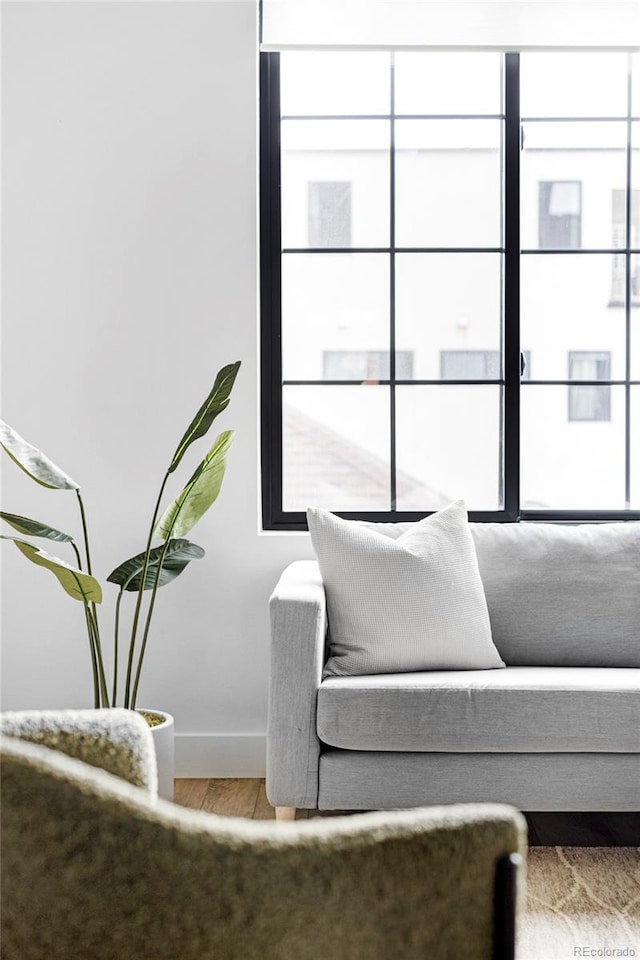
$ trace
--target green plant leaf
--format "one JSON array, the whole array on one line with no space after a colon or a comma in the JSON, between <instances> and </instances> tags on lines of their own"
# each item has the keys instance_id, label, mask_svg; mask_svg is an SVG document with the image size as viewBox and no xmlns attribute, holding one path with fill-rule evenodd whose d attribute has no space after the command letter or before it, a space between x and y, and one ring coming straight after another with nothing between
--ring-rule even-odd
<instances>
[{"instance_id":1,"label":"green plant leaf","mask_svg":"<svg viewBox=\"0 0 640 960\"><path fill-rule=\"evenodd\" d=\"M162 586L170 582L182 573L191 560L203 558L205 551L200 547L184 539L171 539L168 544L164 544L151 550L144 585L145 590L151 589L154 585L158 567L163 551L166 545L166 552L157 586ZM145 552L143 552L124 562L119 566L108 576L107 580L118 585L128 591L138 591L140 587L141 576L144 565Z\"/></svg>"},{"instance_id":2,"label":"green plant leaf","mask_svg":"<svg viewBox=\"0 0 640 960\"><path fill-rule=\"evenodd\" d=\"M79 485L39 450L26 441L4 421L0 420L0 444L15 463L36 482L50 489L68 489L79 490Z\"/></svg>"},{"instance_id":3,"label":"green plant leaf","mask_svg":"<svg viewBox=\"0 0 640 960\"><path fill-rule=\"evenodd\" d=\"M1 539L11 540L25 557L38 566L42 566L51 571L57 578L64 590L74 599L91 603L100 603L102 599L102 591L99 582L91 576L40 549L34 545L16 538L3 536Z\"/></svg>"},{"instance_id":4,"label":"green plant leaf","mask_svg":"<svg viewBox=\"0 0 640 960\"><path fill-rule=\"evenodd\" d=\"M205 434L209 429L213 421L228 405L231 391L242 362L238 361L220 368L211 391L209 395L198 411L181 440L172 459L168 472L174 472L190 444Z\"/></svg>"},{"instance_id":5,"label":"green plant leaf","mask_svg":"<svg viewBox=\"0 0 640 960\"><path fill-rule=\"evenodd\" d=\"M10 525L19 532L26 535L45 538L57 542L73 542L73 537L63 532L35 520L22 516L0 511L0 518L4 519Z\"/></svg>"},{"instance_id":6,"label":"green plant leaf","mask_svg":"<svg viewBox=\"0 0 640 960\"><path fill-rule=\"evenodd\" d=\"M165 539L171 535L181 537L188 533L216 499L221 489L226 465L226 457L234 438L234 431L224 431L217 438L213 446L196 470L183 490L168 508L158 522L154 531L155 535Z\"/></svg>"}]
</instances>

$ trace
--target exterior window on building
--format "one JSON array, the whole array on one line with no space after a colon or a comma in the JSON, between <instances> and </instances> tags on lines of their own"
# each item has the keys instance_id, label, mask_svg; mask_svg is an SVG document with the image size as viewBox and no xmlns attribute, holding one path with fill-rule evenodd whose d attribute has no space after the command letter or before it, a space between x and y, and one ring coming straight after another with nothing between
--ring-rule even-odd
<instances>
[{"instance_id":1,"label":"exterior window on building","mask_svg":"<svg viewBox=\"0 0 640 960\"><path fill-rule=\"evenodd\" d=\"M348 248L351 244L351 183L342 181L308 182L308 242L310 248Z\"/></svg>"},{"instance_id":2,"label":"exterior window on building","mask_svg":"<svg viewBox=\"0 0 640 960\"><path fill-rule=\"evenodd\" d=\"M597 384L573 385L569 385L569 421L611 421L610 401L611 386ZM595 352L573 351L569 353L569 380L610 380L611 352Z\"/></svg>"},{"instance_id":3,"label":"exterior window on building","mask_svg":"<svg viewBox=\"0 0 640 960\"><path fill-rule=\"evenodd\" d=\"M633 190L631 197L631 234L628 245L626 241L626 194L624 190L618 189L612 191L612 244L615 249L628 247L633 248L640 246L640 189ZM626 254L622 252L613 255L611 301L612 305L624 306L625 302ZM640 257L631 257L631 300L636 303L640 303Z\"/></svg>"},{"instance_id":4,"label":"exterior window on building","mask_svg":"<svg viewBox=\"0 0 640 960\"><path fill-rule=\"evenodd\" d=\"M445 380L460 380L467 381L471 380L500 379L500 351L468 350L443 350L440 355L441 378Z\"/></svg>"},{"instance_id":5,"label":"exterior window on building","mask_svg":"<svg viewBox=\"0 0 640 960\"><path fill-rule=\"evenodd\" d=\"M323 354L323 380L338 380L375 381L388 379L390 375L390 356L388 351L332 350L325 350ZM413 351L401 351L396 351L396 380L411 379L413 375Z\"/></svg>"},{"instance_id":6,"label":"exterior window on building","mask_svg":"<svg viewBox=\"0 0 640 960\"><path fill-rule=\"evenodd\" d=\"M579 181L540 181L539 186L539 247L545 249L579 249L581 245L581 230L582 186Z\"/></svg>"}]
</instances>

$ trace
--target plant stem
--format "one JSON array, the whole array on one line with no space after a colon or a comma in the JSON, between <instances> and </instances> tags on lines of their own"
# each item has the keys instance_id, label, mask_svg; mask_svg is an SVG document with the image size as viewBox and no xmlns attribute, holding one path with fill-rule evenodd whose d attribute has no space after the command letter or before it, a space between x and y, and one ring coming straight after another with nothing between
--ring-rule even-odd
<instances>
[{"instance_id":1,"label":"plant stem","mask_svg":"<svg viewBox=\"0 0 640 960\"><path fill-rule=\"evenodd\" d=\"M80 554L78 549L74 541L71 541L71 546L74 551L76 557L79 571L82 571L82 562Z\"/></svg>"},{"instance_id":2,"label":"plant stem","mask_svg":"<svg viewBox=\"0 0 640 960\"><path fill-rule=\"evenodd\" d=\"M84 506L79 489L76 489L76 493L80 510L83 534L86 558L87 566L87 571L91 576L92 572L90 554L88 535Z\"/></svg>"},{"instance_id":3,"label":"plant stem","mask_svg":"<svg viewBox=\"0 0 640 960\"><path fill-rule=\"evenodd\" d=\"M149 604L141 646L139 655L131 701L131 708L135 709L138 688L145 651L156 597L163 563L165 558L169 543L168 537L163 546L163 550L160 557Z\"/></svg>"},{"instance_id":4,"label":"plant stem","mask_svg":"<svg viewBox=\"0 0 640 960\"><path fill-rule=\"evenodd\" d=\"M102 650L100 638L98 622L94 615L94 610L89 609L89 620L93 633L94 640L98 665L98 672L102 701L101 705L108 708L110 705L103 660ZM94 604L90 605L95 608Z\"/></svg>"},{"instance_id":5,"label":"plant stem","mask_svg":"<svg viewBox=\"0 0 640 960\"><path fill-rule=\"evenodd\" d=\"M94 694L94 708L100 708L100 695L97 660L89 606L88 602L85 599L84 603L87 631L89 641L92 666Z\"/></svg>"},{"instance_id":6,"label":"plant stem","mask_svg":"<svg viewBox=\"0 0 640 960\"><path fill-rule=\"evenodd\" d=\"M98 616L96 604L92 602L90 609L90 621L93 627L94 633L94 643L98 664L98 668L101 692L104 706L109 706L109 702L99 630ZM92 570L87 523L83 501L79 489L76 489L76 493L80 511L84 543L87 567L87 572L92 576ZM76 555L79 556L74 544Z\"/></svg>"},{"instance_id":7,"label":"plant stem","mask_svg":"<svg viewBox=\"0 0 640 960\"><path fill-rule=\"evenodd\" d=\"M115 613L114 640L114 652L113 675L112 704L115 708L117 701L118 664L119 636L119 628L120 606L121 601L124 591L124 586L120 591L116 600Z\"/></svg>"},{"instance_id":8,"label":"plant stem","mask_svg":"<svg viewBox=\"0 0 640 960\"><path fill-rule=\"evenodd\" d=\"M163 480L156 503L146 545L144 562L140 580L140 585L137 596L132 625L129 649L128 665L127 669L124 702L125 709L130 707L131 676L132 672L136 637L140 612L144 590L144 586L149 563L149 558L155 525L158 515L163 494L170 475L168 470Z\"/></svg>"},{"instance_id":9,"label":"plant stem","mask_svg":"<svg viewBox=\"0 0 640 960\"><path fill-rule=\"evenodd\" d=\"M173 530L183 506L187 500L192 489L199 479L203 472L203 468L196 471L187 487L185 488L183 497L176 511L167 534L159 560L154 582L146 619L144 632L139 655L131 701L131 709L135 708L137 693L148 636L157 592L164 561ZM144 584L144 578L141 582L141 589ZM149 544L147 550L147 561L149 550Z\"/></svg>"},{"instance_id":10,"label":"plant stem","mask_svg":"<svg viewBox=\"0 0 640 960\"><path fill-rule=\"evenodd\" d=\"M99 635L97 631L97 624L92 616L91 607L87 599L81 583L77 576L73 575L81 596L85 611L85 615L91 655L94 686L94 706L97 710L101 705L101 687L103 688L102 692L106 692L106 686L104 683L104 672L102 662L102 654L100 646ZM105 701L108 707L108 694Z\"/></svg>"}]
</instances>

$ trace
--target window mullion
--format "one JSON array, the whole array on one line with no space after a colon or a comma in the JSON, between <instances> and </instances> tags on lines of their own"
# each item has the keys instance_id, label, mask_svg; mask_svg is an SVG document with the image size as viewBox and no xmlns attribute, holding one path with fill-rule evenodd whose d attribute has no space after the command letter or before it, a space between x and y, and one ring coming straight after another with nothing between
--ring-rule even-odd
<instances>
[{"instance_id":1,"label":"window mullion","mask_svg":"<svg viewBox=\"0 0 640 960\"><path fill-rule=\"evenodd\" d=\"M504 345L504 407L505 511L509 519L517 519L519 512L520 432L519 416L520 404L520 172L521 137L519 75L519 55L515 53L505 54L505 130L504 135L505 149L504 172L505 179L504 200L505 259L504 312L505 316Z\"/></svg>"},{"instance_id":2,"label":"window mullion","mask_svg":"<svg viewBox=\"0 0 640 960\"><path fill-rule=\"evenodd\" d=\"M625 352L625 470L625 508L629 511L631 504L631 390L630 386L631 374L631 307L632 287L631 283L632 207L633 200L632 191L632 136L633 132L632 121L632 57L629 53L628 58L627 98L627 120L626 125L627 133L626 156L626 198L625 213L626 229L624 261L625 265Z\"/></svg>"},{"instance_id":3,"label":"window mullion","mask_svg":"<svg viewBox=\"0 0 640 960\"><path fill-rule=\"evenodd\" d=\"M389 159L390 179L390 287L389 370L390 383L389 387L390 421L390 508L393 513L397 508L397 460L396 437L396 357L395 316L396 292L395 209L395 87L394 54L390 53L390 155Z\"/></svg>"}]
</instances>

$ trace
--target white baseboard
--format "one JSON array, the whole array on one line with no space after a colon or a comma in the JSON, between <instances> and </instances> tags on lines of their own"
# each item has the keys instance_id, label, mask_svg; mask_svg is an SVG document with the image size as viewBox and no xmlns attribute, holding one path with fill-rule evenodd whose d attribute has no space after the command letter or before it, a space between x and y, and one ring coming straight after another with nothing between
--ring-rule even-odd
<instances>
[{"instance_id":1,"label":"white baseboard","mask_svg":"<svg viewBox=\"0 0 640 960\"><path fill-rule=\"evenodd\" d=\"M175 736L175 775L179 778L225 778L229 777L246 778L261 778L265 777L266 759L266 735L230 735L188 734Z\"/></svg>"}]
</instances>

